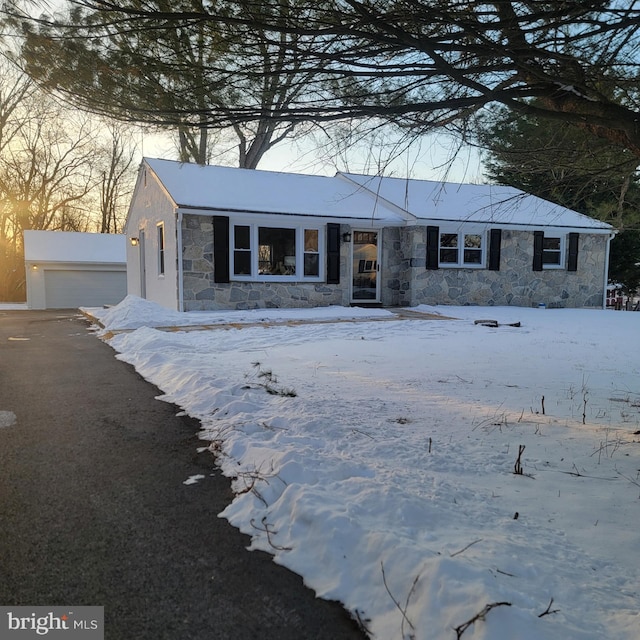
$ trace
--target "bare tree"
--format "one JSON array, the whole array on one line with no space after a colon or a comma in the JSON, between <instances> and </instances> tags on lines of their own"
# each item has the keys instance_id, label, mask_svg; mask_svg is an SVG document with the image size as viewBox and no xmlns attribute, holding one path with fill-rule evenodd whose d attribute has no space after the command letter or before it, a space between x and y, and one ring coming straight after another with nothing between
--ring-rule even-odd
<instances>
[{"instance_id":1,"label":"bare tree","mask_svg":"<svg viewBox=\"0 0 640 640\"><path fill-rule=\"evenodd\" d=\"M117 198L123 196L125 174L132 163L123 152L124 146L117 138L107 156L111 165L101 162L101 138L105 132L86 114L71 112L40 92L6 62L0 66L0 208L0 299L16 299L24 296L23 231L30 229L42 230L85 231L96 229L95 193L100 186L105 192L103 198L106 231L114 231L119 224ZM102 170L103 165L111 168Z\"/></svg>"},{"instance_id":2,"label":"bare tree","mask_svg":"<svg viewBox=\"0 0 640 640\"><path fill-rule=\"evenodd\" d=\"M100 218L98 232L103 233L120 233L124 225L124 220L126 213L123 206L129 201L132 191L135 173L132 169L134 164L134 149L131 144L131 137L127 128L116 123L110 123L104 127L109 137L103 145L102 158L98 161L96 169L99 175L99 182L98 186Z\"/></svg>"},{"instance_id":3,"label":"bare tree","mask_svg":"<svg viewBox=\"0 0 640 640\"><path fill-rule=\"evenodd\" d=\"M240 167L255 168L265 153L283 140L305 130L301 121L286 122L269 114L284 112L307 91L311 76L286 52L297 48L302 36L282 32L276 36L262 28L245 23L233 23L224 29L210 20L191 20L184 23L156 19L150 14L132 23L128 21L129 12L141 12L149 3L138 0L130 0L120 5L122 10L112 15L88 4L78 3L67 15L5 23L24 29L25 42L19 63L46 90L55 90L80 108L121 120L171 127L178 133L180 160L207 163L212 155L210 128L226 128L236 136L237 160ZM209 112L244 108L258 102L264 116L245 121L234 119L220 126L210 121ZM158 0L155 4L159 11L180 11L180 6L205 14L204 3L199 0L183 0L177 3ZM272 6L272 15L279 20L295 12L301 0L283 0ZM236 11L233 3L219 2L215 4L222 11Z\"/></svg>"}]
</instances>

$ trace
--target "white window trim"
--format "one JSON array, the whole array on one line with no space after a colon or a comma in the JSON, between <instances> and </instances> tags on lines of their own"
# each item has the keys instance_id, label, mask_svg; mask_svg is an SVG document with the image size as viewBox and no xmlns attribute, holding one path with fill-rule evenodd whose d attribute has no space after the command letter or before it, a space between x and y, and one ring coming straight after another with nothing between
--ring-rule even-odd
<instances>
[{"instance_id":1,"label":"white window trim","mask_svg":"<svg viewBox=\"0 0 640 640\"><path fill-rule=\"evenodd\" d=\"M310 224L288 224L281 222L273 222L263 221L259 222L239 220L232 222L230 232L230 249L229 253L230 265L230 280L242 282L321 282L325 281L326 257L326 230L324 225ZM279 229L295 229L296 255L296 275L262 275L258 273L258 239L260 227ZM238 226L250 228L251 275L236 275L234 271L235 229ZM304 234L305 230L318 230L318 251L319 263L318 276L304 276Z\"/></svg>"},{"instance_id":2,"label":"white window trim","mask_svg":"<svg viewBox=\"0 0 640 640\"><path fill-rule=\"evenodd\" d=\"M166 271L166 260L167 256L166 249L166 239L164 222L162 222L157 224L156 238L157 242L157 273L159 278L164 278Z\"/></svg>"},{"instance_id":3,"label":"white window trim","mask_svg":"<svg viewBox=\"0 0 640 640\"><path fill-rule=\"evenodd\" d=\"M444 269L450 268L455 269L485 269L487 264L488 243L487 236L487 232L483 231L465 230L448 230L445 228L440 228L438 238L438 267ZM479 235L481 238L481 263L464 263L464 235ZM448 262L443 262L440 260L441 242L442 235L458 235L458 260L456 263Z\"/></svg>"},{"instance_id":4,"label":"white window trim","mask_svg":"<svg viewBox=\"0 0 640 640\"><path fill-rule=\"evenodd\" d=\"M542 254L542 266L543 270L566 270L567 266L567 243L565 234L547 234L545 231L543 238L543 244L545 239L554 238L558 238L560 241L560 247L558 252L560 257L560 261L559 264L545 264L544 259L545 251L552 251L543 249ZM555 249L553 252L556 253Z\"/></svg>"}]
</instances>

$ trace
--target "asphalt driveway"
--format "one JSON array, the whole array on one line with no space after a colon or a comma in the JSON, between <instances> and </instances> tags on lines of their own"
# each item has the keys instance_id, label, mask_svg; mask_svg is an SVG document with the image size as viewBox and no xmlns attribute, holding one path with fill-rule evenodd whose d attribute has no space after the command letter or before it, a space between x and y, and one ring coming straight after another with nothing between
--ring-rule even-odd
<instances>
[{"instance_id":1,"label":"asphalt driveway","mask_svg":"<svg viewBox=\"0 0 640 640\"><path fill-rule=\"evenodd\" d=\"M0 605L104 605L106 638L110 640L208 640L317 640L361 639L365 637L339 605L317 599L295 574L274 564L267 554L245 551L249 540L217 515L232 499L228 480L217 473L210 453L198 453L197 422L177 415L177 407L156 400L159 390L142 379L130 366L115 359L115 352L88 331L88 323L75 311L0 311ZM187 485L183 482L195 474L206 475L200 483Z\"/></svg>"}]
</instances>

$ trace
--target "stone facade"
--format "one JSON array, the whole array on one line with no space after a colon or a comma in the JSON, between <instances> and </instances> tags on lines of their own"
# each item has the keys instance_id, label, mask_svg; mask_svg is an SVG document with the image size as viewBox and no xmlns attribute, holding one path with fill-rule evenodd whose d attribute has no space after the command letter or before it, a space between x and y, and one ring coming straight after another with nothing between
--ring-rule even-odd
<instances>
[{"instance_id":1,"label":"stone facade","mask_svg":"<svg viewBox=\"0 0 640 640\"><path fill-rule=\"evenodd\" d=\"M331 285L323 283L295 282L246 282L214 283L213 247L213 223L210 217L191 215L184 215L182 227L183 251L183 298L185 311L230 309L235 310L266 308L308 308L333 305L349 306L349 283L341 277L341 284ZM340 272L345 275L348 246L342 245Z\"/></svg>"},{"instance_id":2,"label":"stone facade","mask_svg":"<svg viewBox=\"0 0 640 640\"><path fill-rule=\"evenodd\" d=\"M533 254L533 232L502 229L500 270L452 268L426 269L426 227L388 227L381 231L381 302L383 306L448 305L513 306L537 306L543 303L548 307L602 307L604 297L604 280L607 236L581 234L577 272L560 269L532 270ZM246 282L214 283L212 218L196 215L184 215L182 229L183 298L185 311L204 310L313 307L350 304L350 244L341 244L340 281L338 285L302 282Z\"/></svg>"},{"instance_id":3,"label":"stone facade","mask_svg":"<svg viewBox=\"0 0 640 640\"><path fill-rule=\"evenodd\" d=\"M426 270L426 227L411 227L399 229L385 229L383 244L384 273L382 298L385 305L415 306L420 304L502 306L536 306L543 304L550 308L579 307L603 307L605 288L604 280L607 236L601 235L580 234L580 246L577 272L570 272L565 269L548 269L533 272L533 232L502 230L500 270L452 268Z\"/></svg>"}]
</instances>

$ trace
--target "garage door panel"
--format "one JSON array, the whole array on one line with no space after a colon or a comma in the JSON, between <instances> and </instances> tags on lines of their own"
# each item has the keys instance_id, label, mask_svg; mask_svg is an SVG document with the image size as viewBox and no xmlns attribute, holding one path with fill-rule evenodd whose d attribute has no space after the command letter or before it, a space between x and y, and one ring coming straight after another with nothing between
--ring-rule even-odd
<instances>
[{"instance_id":1,"label":"garage door panel","mask_svg":"<svg viewBox=\"0 0 640 640\"><path fill-rule=\"evenodd\" d=\"M126 295L126 271L85 271L63 270L48 270L44 272L46 308L76 308L82 306L101 306L107 304L118 304Z\"/></svg>"}]
</instances>

